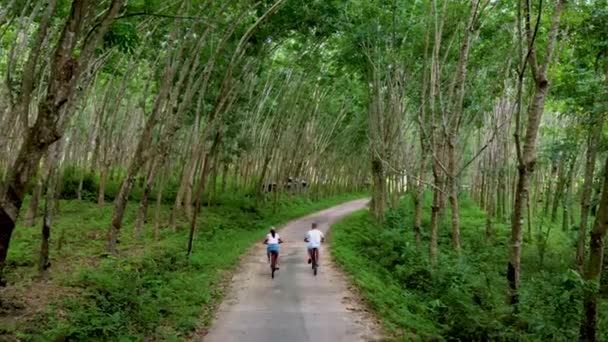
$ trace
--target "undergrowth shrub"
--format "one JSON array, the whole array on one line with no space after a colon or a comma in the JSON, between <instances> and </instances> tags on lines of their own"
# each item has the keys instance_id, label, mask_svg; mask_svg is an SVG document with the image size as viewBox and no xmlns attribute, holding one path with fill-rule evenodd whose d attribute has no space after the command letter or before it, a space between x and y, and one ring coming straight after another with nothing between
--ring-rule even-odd
<instances>
[{"instance_id":1,"label":"undergrowth shrub","mask_svg":"<svg viewBox=\"0 0 608 342\"><path fill-rule=\"evenodd\" d=\"M506 269L509 253L510 228L507 222L493 221L493 240L485 240L486 215L466 195L461 198L461 233L463 249L459 255L451 248L449 210L440 225L439 254L437 267L431 267L428 257L428 237L424 233L422 247L417 250L413 229L413 207L410 197L406 196L397 208L388 210L382 225L377 224L368 212L362 211L344 219L332 228L332 254L361 290L363 297L380 317L388 330L406 340L495 341L547 340L566 341L578 338L578 329L582 312L582 290L585 285L579 274L571 270L573 251L569 234L562 232L560 227L553 227L543 264L539 264L539 254L536 246L528 238L523 247L520 313L513 319L511 307L506 304ZM430 208L430 196L426 196L423 223L428 227ZM608 333L603 329L603 338L608 338ZM600 321L600 326L606 326L605 319Z\"/></svg>"}]
</instances>

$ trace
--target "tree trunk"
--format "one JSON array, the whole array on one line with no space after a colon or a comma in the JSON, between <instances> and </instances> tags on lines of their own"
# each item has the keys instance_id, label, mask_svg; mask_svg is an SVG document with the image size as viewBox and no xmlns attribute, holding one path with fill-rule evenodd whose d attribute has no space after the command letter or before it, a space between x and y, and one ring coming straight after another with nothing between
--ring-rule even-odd
<instances>
[{"instance_id":1,"label":"tree trunk","mask_svg":"<svg viewBox=\"0 0 608 342\"><path fill-rule=\"evenodd\" d=\"M124 179L122 183L118 194L115 200L114 210L110 225L108 228L106 250L112 254L117 254L116 241L120 230L122 226L122 222L128 201L128 198L134 185L136 175L145 163L149 160L150 154L150 148L153 137L153 131L159 121L170 90L171 83L176 70L174 63L170 59L173 54L169 53L162 81L156 98L154 107L146 122L145 126L138 143ZM181 53L181 49L177 54L177 58Z\"/></svg>"},{"instance_id":2,"label":"tree trunk","mask_svg":"<svg viewBox=\"0 0 608 342\"><path fill-rule=\"evenodd\" d=\"M258 181L256 192L258 200L258 201L261 199L265 184L264 183L269 165L272 158L272 152L266 154L262 168L262 172Z\"/></svg>"},{"instance_id":3,"label":"tree trunk","mask_svg":"<svg viewBox=\"0 0 608 342\"><path fill-rule=\"evenodd\" d=\"M493 236L493 218L495 209L495 205L496 201L495 201L493 196L494 192L493 191L497 189L494 186L494 180L490 178L488 181L489 195L489 200L487 204L486 215L487 215L486 222L485 233L485 237L486 241L490 241Z\"/></svg>"},{"instance_id":4,"label":"tree trunk","mask_svg":"<svg viewBox=\"0 0 608 342\"><path fill-rule=\"evenodd\" d=\"M520 277L521 267L521 256L523 240L523 222L524 206L528 200L530 176L533 172L536 161L536 141L546 99L549 89L549 82L547 73L552 57L553 51L557 38L563 2L558 0L552 19L552 23L547 45L547 50L543 64L539 65L536 58L536 50L532 36L530 21L530 11L529 4L525 5L526 29L530 51L527 57L534 80L534 94L528 110L527 123L522 151L519 136L520 112L517 110L517 130L515 136L518 160L518 176L513 211L511 219L511 245L510 256L507 269L507 275L508 287L507 300L514 308L514 313L518 313ZM523 78L523 67L526 63L522 63L518 85L518 101L521 106ZM523 51L520 52L523 57Z\"/></svg>"},{"instance_id":5,"label":"tree trunk","mask_svg":"<svg viewBox=\"0 0 608 342\"><path fill-rule=\"evenodd\" d=\"M60 147L60 141L51 148L46 179L46 189L45 204L41 236L42 237L40 250L38 267L39 275L41 280L48 280L48 269L51 265L49 255L49 248L52 223L56 208L55 203L55 197L56 183L58 177L56 173L57 163L59 159Z\"/></svg>"},{"instance_id":6,"label":"tree trunk","mask_svg":"<svg viewBox=\"0 0 608 342\"><path fill-rule=\"evenodd\" d=\"M433 201L431 210L430 233L429 255L432 265L436 265L438 254L438 227L440 218L440 214L443 207L442 193L443 189L443 176L436 161L434 161L433 168L434 184L435 186L433 194Z\"/></svg>"},{"instance_id":7,"label":"tree trunk","mask_svg":"<svg viewBox=\"0 0 608 342\"><path fill-rule=\"evenodd\" d=\"M80 174L77 192L77 200L80 201L82 200L82 194L84 179L85 172L85 168L83 168L79 170Z\"/></svg>"},{"instance_id":8,"label":"tree trunk","mask_svg":"<svg viewBox=\"0 0 608 342\"><path fill-rule=\"evenodd\" d=\"M77 61L73 57L74 51L78 45L79 34L86 21L85 16L88 0L73 0L71 7L71 11L64 25L49 65L50 73L47 82L47 89L45 95L38 104L38 113L36 121L32 127L27 131L0 197L0 271L3 270L13 230L24 198L26 185L36 172L41 158L47 151L50 145L61 138L63 131L63 123L68 119L72 112L73 98L79 78L89 66L93 52L123 4L123 0L114 0L110 3L109 8L103 16L96 32L80 48L80 55ZM29 107L29 101L25 107Z\"/></svg>"},{"instance_id":9,"label":"tree trunk","mask_svg":"<svg viewBox=\"0 0 608 342\"><path fill-rule=\"evenodd\" d=\"M108 173L108 166L103 163L102 168L100 172L99 185L97 203L99 207L100 207L104 206L105 202L105 192L106 184Z\"/></svg>"},{"instance_id":10,"label":"tree trunk","mask_svg":"<svg viewBox=\"0 0 608 342\"><path fill-rule=\"evenodd\" d=\"M556 223L557 219L558 210L560 201L563 201L564 193L564 189L567 181L566 178L565 166L567 157L563 154L560 158L559 163L557 177L557 181L553 198L552 208L551 215L551 222Z\"/></svg>"},{"instance_id":11,"label":"tree trunk","mask_svg":"<svg viewBox=\"0 0 608 342\"><path fill-rule=\"evenodd\" d=\"M562 230L565 232L569 230L570 218L571 213L570 212L571 204L572 190L573 184L577 158L575 153L571 158L566 177L565 182L566 182L565 187L564 193L562 201L562 208L563 212L562 219Z\"/></svg>"},{"instance_id":12,"label":"tree trunk","mask_svg":"<svg viewBox=\"0 0 608 342\"><path fill-rule=\"evenodd\" d=\"M166 180L167 177L162 177L158 188L156 203L155 221L154 226L154 241L158 241L160 237L160 231L161 221L160 214L162 207L162 197Z\"/></svg>"},{"instance_id":13,"label":"tree trunk","mask_svg":"<svg viewBox=\"0 0 608 342\"><path fill-rule=\"evenodd\" d=\"M553 189L553 182L558 172L558 165L556 160L553 160L552 163L549 179L547 183L546 191L545 193L546 197L545 199L543 215L548 217L549 213L549 209L552 201L552 195L556 197L556 194L552 193Z\"/></svg>"},{"instance_id":14,"label":"tree trunk","mask_svg":"<svg viewBox=\"0 0 608 342\"><path fill-rule=\"evenodd\" d=\"M161 167L161 161L157 159L162 159L162 156L152 161L147 175L143 193L141 198L138 212L134 228L134 232L136 240L140 240L142 236L143 227L147 220L147 214L149 202L149 197L152 192L152 188L154 183L157 168Z\"/></svg>"},{"instance_id":15,"label":"tree trunk","mask_svg":"<svg viewBox=\"0 0 608 342\"><path fill-rule=\"evenodd\" d=\"M203 165L198 185L197 185L195 201L195 209L191 220L188 243L187 250L188 257L192 253L194 235L196 230L197 223L199 214L200 214L203 199L202 196L205 190L205 185L206 179L209 168L209 157L215 154L222 137L220 132L217 132L214 142L209 153L205 153L203 160Z\"/></svg>"},{"instance_id":16,"label":"tree trunk","mask_svg":"<svg viewBox=\"0 0 608 342\"><path fill-rule=\"evenodd\" d=\"M421 157L419 173L419 179L415 190L414 199L414 229L417 249L420 249L421 245L422 223L422 215L424 200L424 187L423 183L426 172L427 156L426 152L421 151ZM423 142L421 146L425 146Z\"/></svg>"},{"instance_id":17,"label":"tree trunk","mask_svg":"<svg viewBox=\"0 0 608 342\"><path fill-rule=\"evenodd\" d=\"M608 227L608 157L605 164L603 186L600 203L593 229L590 238L590 244L589 257L585 273L585 280L590 282L590 286L585 287L584 304L584 316L580 330L580 337L581 341L597 341L596 333L597 325L597 310L599 286L603 264L604 250L604 240Z\"/></svg>"},{"instance_id":18,"label":"tree trunk","mask_svg":"<svg viewBox=\"0 0 608 342\"><path fill-rule=\"evenodd\" d=\"M384 167L382 160L376 157L373 157L372 162L372 178L374 181L374 185L372 193L372 200L370 206L374 215L377 219L381 220L384 215L384 211L386 208L386 200L387 196L386 191L386 181Z\"/></svg>"},{"instance_id":19,"label":"tree trunk","mask_svg":"<svg viewBox=\"0 0 608 342\"><path fill-rule=\"evenodd\" d=\"M25 216L25 225L29 227L34 226L36 218L38 213L39 203L40 198L42 195L44 184L44 180L42 174L37 181L36 185L33 191L31 200L29 204L27 212Z\"/></svg>"},{"instance_id":20,"label":"tree trunk","mask_svg":"<svg viewBox=\"0 0 608 342\"><path fill-rule=\"evenodd\" d=\"M229 171L229 165L226 161L223 165L222 170L221 183L220 192L223 193L224 193L226 189L227 179Z\"/></svg>"},{"instance_id":21,"label":"tree trunk","mask_svg":"<svg viewBox=\"0 0 608 342\"><path fill-rule=\"evenodd\" d=\"M590 125L587 141L587 147L584 177L584 181L582 186L580 220L577 242L576 257L576 266L582 274L582 270L585 256L585 241L587 232L588 220L591 203L591 197L593 185L594 172L598 145L601 132L602 123L600 122Z\"/></svg>"},{"instance_id":22,"label":"tree trunk","mask_svg":"<svg viewBox=\"0 0 608 342\"><path fill-rule=\"evenodd\" d=\"M448 193L451 210L451 217L452 239L452 243L455 250L459 252L461 248L460 235L460 215L458 197L458 186L456 177L451 174L448 178L448 187L449 195ZM456 162L452 159L456 157L455 156L454 152L451 152L449 157L450 161L449 164L451 164L450 169L455 170L453 163Z\"/></svg>"}]
</instances>

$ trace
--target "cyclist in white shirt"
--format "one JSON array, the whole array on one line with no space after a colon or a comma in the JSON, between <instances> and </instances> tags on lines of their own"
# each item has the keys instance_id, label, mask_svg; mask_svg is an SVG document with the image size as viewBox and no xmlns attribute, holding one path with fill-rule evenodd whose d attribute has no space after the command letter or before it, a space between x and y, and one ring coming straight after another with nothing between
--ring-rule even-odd
<instances>
[{"instance_id":1,"label":"cyclist in white shirt","mask_svg":"<svg viewBox=\"0 0 608 342\"><path fill-rule=\"evenodd\" d=\"M307 246L309 257L308 264L311 264L313 255L313 252L316 252L316 259L318 265L319 257L319 249L323 241L324 243L324 235L317 227L317 223L312 222L312 229L308 231L305 237L304 241L307 242Z\"/></svg>"},{"instance_id":2,"label":"cyclist in white shirt","mask_svg":"<svg viewBox=\"0 0 608 342\"><path fill-rule=\"evenodd\" d=\"M278 233L277 234L273 226L271 230L270 228L270 233L268 233L264 242L267 246L267 253L268 261L270 264L271 258L271 254L276 253L276 269L278 269L279 261L279 251L280 249L279 244L283 242L280 237Z\"/></svg>"}]
</instances>

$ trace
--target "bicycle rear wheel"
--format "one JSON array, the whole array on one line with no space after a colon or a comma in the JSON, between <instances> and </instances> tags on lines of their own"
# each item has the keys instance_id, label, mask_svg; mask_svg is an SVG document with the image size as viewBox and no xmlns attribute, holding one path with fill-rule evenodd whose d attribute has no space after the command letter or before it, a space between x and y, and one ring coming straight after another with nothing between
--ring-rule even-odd
<instances>
[{"instance_id":1,"label":"bicycle rear wheel","mask_svg":"<svg viewBox=\"0 0 608 342\"><path fill-rule=\"evenodd\" d=\"M313 274L315 276L317 275L318 263L318 249L314 249L313 252L312 264Z\"/></svg>"},{"instance_id":2,"label":"bicycle rear wheel","mask_svg":"<svg viewBox=\"0 0 608 342\"><path fill-rule=\"evenodd\" d=\"M275 275L277 259L278 257L278 253L276 252L271 252L271 267L270 265L271 271L271 278L274 279Z\"/></svg>"}]
</instances>

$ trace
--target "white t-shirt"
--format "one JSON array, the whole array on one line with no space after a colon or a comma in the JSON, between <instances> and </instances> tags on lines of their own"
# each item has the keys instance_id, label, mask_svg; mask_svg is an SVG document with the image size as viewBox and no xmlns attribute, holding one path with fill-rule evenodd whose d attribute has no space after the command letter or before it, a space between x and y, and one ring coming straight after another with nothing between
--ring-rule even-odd
<instances>
[{"instance_id":1,"label":"white t-shirt","mask_svg":"<svg viewBox=\"0 0 608 342\"><path fill-rule=\"evenodd\" d=\"M309 231L308 231L306 235L306 239L308 240L308 247L311 248L319 248L321 244L321 242L324 237L323 233L319 230L317 229L313 229Z\"/></svg>"},{"instance_id":2,"label":"white t-shirt","mask_svg":"<svg viewBox=\"0 0 608 342\"><path fill-rule=\"evenodd\" d=\"M273 237L271 233L268 233L266 238L267 240L267 244L271 245L274 244L279 244L279 240L280 238L278 233L276 233L274 237Z\"/></svg>"}]
</instances>

